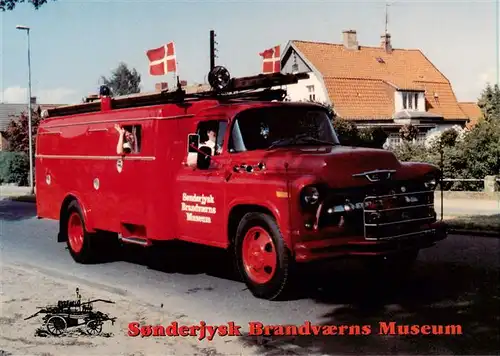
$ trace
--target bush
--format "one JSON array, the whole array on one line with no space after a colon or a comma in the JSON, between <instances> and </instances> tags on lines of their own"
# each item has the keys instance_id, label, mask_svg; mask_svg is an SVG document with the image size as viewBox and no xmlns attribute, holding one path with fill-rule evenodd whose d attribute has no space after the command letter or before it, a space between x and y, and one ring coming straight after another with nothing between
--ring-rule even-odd
<instances>
[{"instance_id":1,"label":"bush","mask_svg":"<svg viewBox=\"0 0 500 356\"><path fill-rule=\"evenodd\" d=\"M400 137L401 137L403 141L410 142L415 141L419 133L419 129L415 126L410 124L408 125L403 125L399 131Z\"/></svg>"},{"instance_id":2,"label":"bush","mask_svg":"<svg viewBox=\"0 0 500 356\"><path fill-rule=\"evenodd\" d=\"M386 141L387 141L388 135L381 127L371 127L367 128L364 128L359 131L359 138L360 140L359 145L363 147L375 148L379 149L383 148Z\"/></svg>"},{"instance_id":3,"label":"bush","mask_svg":"<svg viewBox=\"0 0 500 356\"><path fill-rule=\"evenodd\" d=\"M429 153L423 144L404 141L402 144L392 149L393 152L400 161L406 162L410 161L425 162L431 163L432 159L429 158Z\"/></svg>"},{"instance_id":4,"label":"bush","mask_svg":"<svg viewBox=\"0 0 500 356\"><path fill-rule=\"evenodd\" d=\"M360 133L357 127L353 122L349 121L339 118L335 118L333 121L333 125L336 132L340 141L341 145L350 146L357 146L360 140L359 137Z\"/></svg>"},{"instance_id":5,"label":"bush","mask_svg":"<svg viewBox=\"0 0 500 356\"><path fill-rule=\"evenodd\" d=\"M358 129L355 123L344 119L336 118L333 121L333 125L337 134L341 144L347 146L353 146L373 148L382 148L388 137L387 133L380 127L371 127Z\"/></svg>"},{"instance_id":6,"label":"bush","mask_svg":"<svg viewBox=\"0 0 500 356\"><path fill-rule=\"evenodd\" d=\"M6 152L2 151L0 154L0 184L13 183L17 184L20 186L27 186L29 177L29 160L28 156L24 153L16 152Z\"/></svg>"},{"instance_id":7,"label":"bush","mask_svg":"<svg viewBox=\"0 0 500 356\"><path fill-rule=\"evenodd\" d=\"M464 134L454 129L450 129L435 137L424 145L406 141L392 151L402 161L412 161L432 163L438 166L442 166L444 178L459 179L482 179L488 175L500 175L500 120L482 120L473 129ZM484 189L484 182L445 182L442 187L446 190L462 190L475 191ZM441 164L441 148L443 152L443 161Z\"/></svg>"}]
</instances>

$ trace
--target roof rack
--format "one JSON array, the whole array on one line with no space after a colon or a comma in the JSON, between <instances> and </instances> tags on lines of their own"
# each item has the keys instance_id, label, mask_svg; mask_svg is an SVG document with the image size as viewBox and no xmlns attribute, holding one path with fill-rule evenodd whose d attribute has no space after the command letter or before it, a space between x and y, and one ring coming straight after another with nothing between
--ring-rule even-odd
<instances>
[{"instance_id":1,"label":"roof rack","mask_svg":"<svg viewBox=\"0 0 500 356\"><path fill-rule=\"evenodd\" d=\"M157 105L170 103L177 104L200 100L216 100L226 102L230 100L269 101L283 101L287 93L282 89L272 89L272 87L294 84L301 80L310 78L307 73L289 74L275 73L236 78L231 78L227 69L221 66L216 66L210 72L208 78L211 90L195 93L185 93L177 77L177 89L173 91L165 91L143 94L136 94L111 98L109 88L101 85L99 96L95 95L87 98L85 103L58 107L47 110L47 117L55 117L128 108Z\"/></svg>"}]
</instances>

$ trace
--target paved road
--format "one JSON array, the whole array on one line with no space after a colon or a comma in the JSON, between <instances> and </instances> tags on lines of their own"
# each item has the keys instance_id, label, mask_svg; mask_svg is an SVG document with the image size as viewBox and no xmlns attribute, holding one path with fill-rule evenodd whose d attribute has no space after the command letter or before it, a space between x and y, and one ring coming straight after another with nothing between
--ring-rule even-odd
<instances>
[{"instance_id":1,"label":"paved road","mask_svg":"<svg viewBox=\"0 0 500 356\"><path fill-rule=\"evenodd\" d=\"M194 249L176 248L175 255L179 262L173 271L155 271L144 266L144 252L139 248L130 248L126 250L122 261L86 266L74 264L64 244L56 244L57 222L35 219L35 204L4 201L0 202L1 260L29 265L53 275L72 275L84 285L91 284L119 293L127 291L155 305L163 303L165 307L196 320L204 320L208 323L222 323L232 320L245 326L250 320L271 324L302 324L306 319L313 323L329 325L362 324L378 325L379 321L394 321L407 324L461 324L464 335L426 337L420 336L392 337L376 335L358 336L300 337L294 340L280 339L272 346L263 347L262 355L281 355L292 344L296 347L295 354L308 354L312 352L327 354L498 354L498 323L500 319L499 260L500 240L491 238L452 236L438 246L422 252L414 273L405 283L395 284L389 281L368 279L354 270L326 269L307 279L311 282L302 286L302 297L287 302L268 302L253 298L242 283L227 271L228 259L223 253L206 249ZM243 342L254 343L253 338Z\"/></svg>"}]
</instances>

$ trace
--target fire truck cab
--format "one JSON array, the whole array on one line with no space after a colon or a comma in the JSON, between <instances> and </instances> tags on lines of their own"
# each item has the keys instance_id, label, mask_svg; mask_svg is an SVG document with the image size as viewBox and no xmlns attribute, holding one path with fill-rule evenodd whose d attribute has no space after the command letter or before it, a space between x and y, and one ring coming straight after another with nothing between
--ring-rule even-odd
<instances>
[{"instance_id":1,"label":"fire truck cab","mask_svg":"<svg viewBox=\"0 0 500 356\"><path fill-rule=\"evenodd\" d=\"M419 250L433 245L446 237L446 226L435 217L434 193L440 174L438 167L422 163L401 163L387 150L341 146L332 124L330 112L320 104L284 101L287 92L274 87L296 83L309 75L276 74L232 79L225 68L217 67L208 75L212 90L188 95L180 86L174 91L112 98L104 86L98 98L82 104L49 109L38 129L36 152L37 213L40 218L59 220L58 242L66 242L74 261L87 264L104 252L109 240L140 244L150 248L160 241L180 240L232 250L241 275L252 293L259 298L276 299L288 289L294 267L303 263L349 256L386 258L406 262L416 259Z\"/></svg>"}]
</instances>

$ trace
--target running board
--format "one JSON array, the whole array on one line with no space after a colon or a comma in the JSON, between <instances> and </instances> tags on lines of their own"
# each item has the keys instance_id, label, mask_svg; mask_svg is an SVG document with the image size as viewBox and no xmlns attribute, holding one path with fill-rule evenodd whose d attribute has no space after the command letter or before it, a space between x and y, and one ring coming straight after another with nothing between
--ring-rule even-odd
<instances>
[{"instance_id":1,"label":"running board","mask_svg":"<svg viewBox=\"0 0 500 356\"><path fill-rule=\"evenodd\" d=\"M151 242L149 239L138 237L124 237L120 234L118 234L118 239L123 242L125 243L129 243L136 244L146 247L151 246Z\"/></svg>"}]
</instances>

